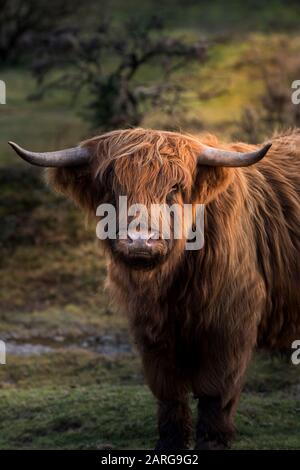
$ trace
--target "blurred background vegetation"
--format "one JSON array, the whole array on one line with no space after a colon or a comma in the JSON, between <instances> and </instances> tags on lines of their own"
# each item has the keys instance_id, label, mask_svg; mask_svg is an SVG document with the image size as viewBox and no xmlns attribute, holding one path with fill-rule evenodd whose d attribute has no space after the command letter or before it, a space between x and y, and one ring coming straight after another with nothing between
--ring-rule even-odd
<instances>
[{"instance_id":1,"label":"blurred background vegetation","mask_svg":"<svg viewBox=\"0 0 300 470\"><path fill-rule=\"evenodd\" d=\"M44 185L41 173L16 158L6 144L10 139L34 150L48 150L73 145L83 139L112 128L140 125L195 133L214 132L221 139L238 139L250 142L259 142L282 130L299 125L300 107L291 105L291 82L300 78L300 6L297 0L235 0L223 1L163 0L43 1L0 0L0 77L7 85L7 104L0 107L0 339L8 341L7 365L0 366L0 448L151 448L155 441L155 420L154 401L143 380L139 360L130 344L126 322L110 305L110 300L104 290L105 262L97 246L93 227L84 226L82 215L66 201L50 192ZM234 448L300 448L300 371L281 358L258 354L254 359L239 409L237 423L239 432Z\"/></svg>"}]
</instances>

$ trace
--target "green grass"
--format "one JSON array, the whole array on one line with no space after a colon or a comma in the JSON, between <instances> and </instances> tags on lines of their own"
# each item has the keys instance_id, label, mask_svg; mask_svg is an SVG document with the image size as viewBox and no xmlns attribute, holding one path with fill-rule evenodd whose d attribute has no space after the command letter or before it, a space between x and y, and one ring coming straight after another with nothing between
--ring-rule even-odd
<instances>
[{"instance_id":1,"label":"green grass","mask_svg":"<svg viewBox=\"0 0 300 470\"><path fill-rule=\"evenodd\" d=\"M63 345L52 353L44 354L30 357L12 356L8 357L7 367L0 367L1 393L7 390L19 390L23 389L28 391L32 388L40 388L38 387L61 389L95 385L99 386L110 385L119 386L136 385L143 385L143 380L139 360L135 354L114 357L104 356L91 351L85 350L79 347L77 348L68 349Z\"/></svg>"},{"instance_id":2,"label":"green grass","mask_svg":"<svg viewBox=\"0 0 300 470\"><path fill-rule=\"evenodd\" d=\"M0 391L0 449L43 449L47 448L72 449L97 449L109 446L115 449L149 449L153 447L156 437L155 402L150 392L143 382L138 359L134 356L112 359L81 350L69 352L63 350L56 353L33 358L15 358L6 366L0 368L0 375L2 387ZM250 370L246 390L243 394L238 411L236 423L238 431L234 449L299 449L300 419L299 374L295 367L289 366L280 359L273 359L258 354ZM195 402L191 402L195 418Z\"/></svg>"},{"instance_id":3,"label":"green grass","mask_svg":"<svg viewBox=\"0 0 300 470\"><path fill-rule=\"evenodd\" d=\"M18 392L4 392L1 398L0 412L2 417L1 428L6 431L0 433L0 448L35 449L55 448L80 449L99 448L110 443L115 448L136 448L147 447L148 443L153 444L155 428L154 424L153 401L146 387L133 385L124 387L110 386L105 385L101 387L93 385L87 387L81 386L74 388L55 389L41 388Z\"/></svg>"}]
</instances>

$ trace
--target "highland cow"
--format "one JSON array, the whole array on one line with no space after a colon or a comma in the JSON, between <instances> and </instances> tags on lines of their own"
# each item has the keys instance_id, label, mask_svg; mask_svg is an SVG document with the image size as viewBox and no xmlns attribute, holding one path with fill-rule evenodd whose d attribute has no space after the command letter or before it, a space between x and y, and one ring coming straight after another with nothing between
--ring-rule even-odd
<instances>
[{"instance_id":1,"label":"highland cow","mask_svg":"<svg viewBox=\"0 0 300 470\"><path fill-rule=\"evenodd\" d=\"M118 195L127 195L129 202L148 204L152 203L205 204L205 245L200 251L185 251L185 239L152 239L149 234L134 238L107 240L103 242L108 261L108 286L114 299L128 317L131 331L141 356L146 380L158 403L158 421L159 435L156 450L186 449L190 444L192 424L188 398L191 391L198 402L198 417L196 427L196 449L227 448L234 435L234 417L248 364L256 347L282 351L290 348L293 341L300 338L300 258L300 132L296 130L272 139L272 144L262 148L242 143L220 144L214 136L206 135L200 139L178 133L139 129L112 131L84 142L78 147L57 152L32 153L10 143L20 156L33 164L49 167L47 174L50 185L70 198L88 214L95 215L97 206L103 202L117 203Z\"/></svg>"}]
</instances>

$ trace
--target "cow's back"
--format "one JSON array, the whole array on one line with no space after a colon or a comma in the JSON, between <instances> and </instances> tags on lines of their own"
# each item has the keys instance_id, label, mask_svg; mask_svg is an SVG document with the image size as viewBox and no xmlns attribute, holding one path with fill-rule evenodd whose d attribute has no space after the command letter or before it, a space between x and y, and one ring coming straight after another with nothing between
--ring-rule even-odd
<instances>
[{"instance_id":1,"label":"cow's back","mask_svg":"<svg viewBox=\"0 0 300 470\"><path fill-rule=\"evenodd\" d=\"M290 347L293 340L300 338L300 222L300 131L293 131L288 134L274 138L271 154L256 166L257 173L248 172L249 186L252 197L256 198L255 215L253 221L256 235L258 259L259 266L266 284L267 302L266 311L262 318L259 339L260 345L283 350Z\"/></svg>"}]
</instances>

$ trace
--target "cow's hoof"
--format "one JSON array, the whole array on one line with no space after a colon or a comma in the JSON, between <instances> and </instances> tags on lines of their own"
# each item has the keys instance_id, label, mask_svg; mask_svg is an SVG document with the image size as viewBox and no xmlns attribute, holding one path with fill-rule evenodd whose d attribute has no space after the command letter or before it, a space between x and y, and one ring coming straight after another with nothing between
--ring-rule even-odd
<instances>
[{"instance_id":1,"label":"cow's hoof","mask_svg":"<svg viewBox=\"0 0 300 470\"><path fill-rule=\"evenodd\" d=\"M229 447L224 444L215 440L210 441L204 440L198 440L195 445L194 450L225 450Z\"/></svg>"},{"instance_id":2,"label":"cow's hoof","mask_svg":"<svg viewBox=\"0 0 300 470\"><path fill-rule=\"evenodd\" d=\"M154 450L159 452L162 451L166 451L170 452L173 451L188 450L189 448L181 442L176 440L168 439L159 439L156 445Z\"/></svg>"}]
</instances>

